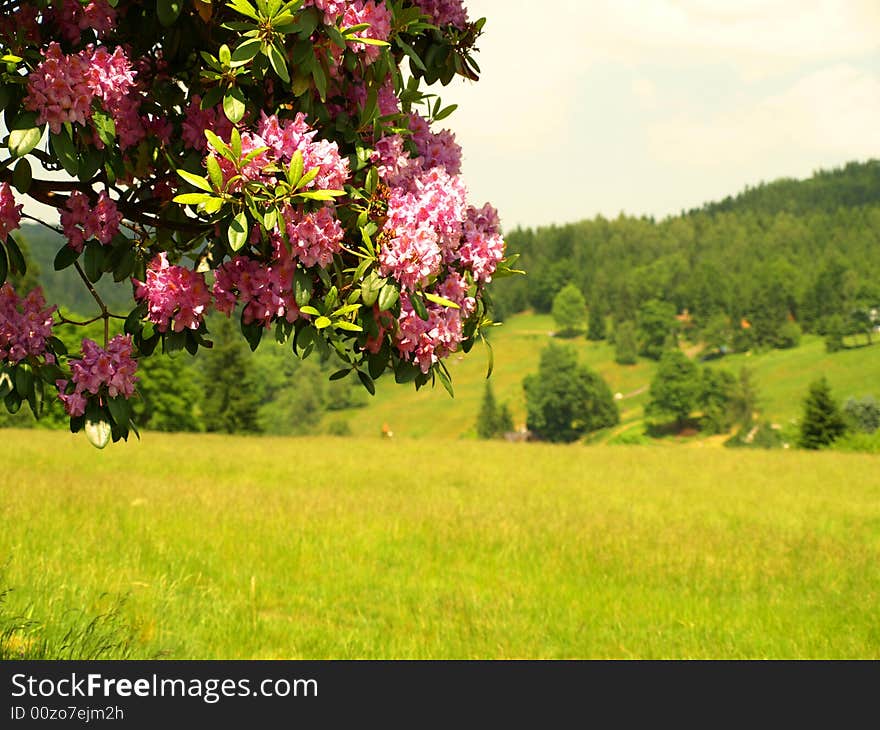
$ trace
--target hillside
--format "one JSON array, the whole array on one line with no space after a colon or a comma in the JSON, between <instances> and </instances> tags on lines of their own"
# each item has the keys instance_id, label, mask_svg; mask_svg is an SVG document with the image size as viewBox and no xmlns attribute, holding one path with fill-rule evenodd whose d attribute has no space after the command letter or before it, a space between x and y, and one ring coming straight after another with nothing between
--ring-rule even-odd
<instances>
[{"instance_id":1,"label":"hillside","mask_svg":"<svg viewBox=\"0 0 880 730\"><path fill-rule=\"evenodd\" d=\"M798 348L728 356L708 363L710 367L727 369L736 375L743 366L752 370L761 397L760 406L761 419L785 425L800 416L803 399L810 383L822 375L827 376L837 398L842 400L850 396L880 395L880 347L858 347L828 355L821 337L806 336ZM328 420L346 419L356 436L377 436L385 422L396 434L418 438L448 438L471 437L485 386L487 352L479 345L466 358L454 357L450 365L454 380L456 397L452 400L441 387L417 392L380 380L377 384L377 394L368 408L334 413ZM491 334L496 366L491 380L497 402L509 402L516 425L525 422L525 405L522 384L523 377L537 370L540 350L552 341L553 321L549 315L522 314L513 316ZM623 424L614 433L635 428L640 433L643 429L643 409L648 397L647 390L656 368L656 362L643 358L634 366L621 366L614 363L614 348L606 342L594 343L581 337L565 341L577 349L580 359L601 374L613 391L624 396L620 403Z\"/></svg>"}]
</instances>

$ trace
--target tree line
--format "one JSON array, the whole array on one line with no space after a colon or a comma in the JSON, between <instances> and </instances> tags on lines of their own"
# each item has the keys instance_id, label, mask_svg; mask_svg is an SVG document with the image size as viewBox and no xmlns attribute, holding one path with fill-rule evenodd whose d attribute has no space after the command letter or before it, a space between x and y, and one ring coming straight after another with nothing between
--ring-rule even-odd
<instances>
[{"instance_id":1,"label":"tree line","mask_svg":"<svg viewBox=\"0 0 880 730\"><path fill-rule=\"evenodd\" d=\"M659 358L664 340L678 328L723 350L745 350L755 347L789 347L797 345L801 331L823 334L840 347L858 337L869 343L880 303L880 161L874 160L818 173L806 181L783 180L749 189L733 198L659 221L648 217L595 218L567 225L513 230L507 236L509 251L521 253L520 265L529 275L494 282L492 292L496 320L529 308L542 313L552 312L556 296L567 287L580 293L589 311L589 337L597 339L633 328L651 335L636 346L647 356ZM606 318L611 324L610 333L605 331Z\"/></svg>"}]
</instances>

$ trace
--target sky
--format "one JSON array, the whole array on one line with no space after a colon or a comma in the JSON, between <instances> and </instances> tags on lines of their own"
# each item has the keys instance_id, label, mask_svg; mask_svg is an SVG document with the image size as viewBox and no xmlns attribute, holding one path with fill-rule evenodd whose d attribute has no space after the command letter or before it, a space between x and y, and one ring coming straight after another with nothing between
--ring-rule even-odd
<instances>
[{"instance_id":1,"label":"sky","mask_svg":"<svg viewBox=\"0 0 880 730\"><path fill-rule=\"evenodd\" d=\"M569 222L597 216L648 215L660 218L739 192L746 186L783 177L809 177L815 170L880 156L880 0L555 0L550 4L526 0L465 0L471 18L488 17L477 58L483 73L478 84L458 79L447 87L433 86L446 103L458 103L460 108L440 125L451 127L463 149L463 172L474 203L490 201L499 209L505 229Z\"/></svg>"}]
</instances>

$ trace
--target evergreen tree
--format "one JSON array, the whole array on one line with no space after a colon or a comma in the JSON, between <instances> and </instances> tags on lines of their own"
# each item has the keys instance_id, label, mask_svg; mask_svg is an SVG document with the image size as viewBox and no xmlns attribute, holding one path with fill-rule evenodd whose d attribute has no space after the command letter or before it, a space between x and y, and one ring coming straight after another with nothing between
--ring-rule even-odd
<instances>
[{"instance_id":1,"label":"evergreen tree","mask_svg":"<svg viewBox=\"0 0 880 730\"><path fill-rule=\"evenodd\" d=\"M600 301L598 297L594 297L591 302L588 314L588 324L587 339L593 341L600 341L606 339L606 324L605 315Z\"/></svg>"},{"instance_id":2,"label":"evergreen tree","mask_svg":"<svg viewBox=\"0 0 880 730\"><path fill-rule=\"evenodd\" d=\"M819 449L832 443L846 431L846 424L837 404L833 399L827 379L823 377L811 384L808 395L804 404L804 413L802 421L799 445L806 449Z\"/></svg>"},{"instance_id":3,"label":"evergreen tree","mask_svg":"<svg viewBox=\"0 0 880 730\"><path fill-rule=\"evenodd\" d=\"M214 336L214 349L200 353L199 358L203 366L202 374L204 397L203 417L206 430L213 432L238 433L258 431L257 415L260 404L259 390L251 375L250 353L242 338L236 334L231 320L225 317L217 316L209 327Z\"/></svg>"},{"instance_id":4,"label":"evergreen tree","mask_svg":"<svg viewBox=\"0 0 880 730\"><path fill-rule=\"evenodd\" d=\"M507 401L501 405L498 414L498 421L497 434L502 436L506 433L514 431L514 425Z\"/></svg>"},{"instance_id":5,"label":"evergreen tree","mask_svg":"<svg viewBox=\"0 0 880 730\"><path fill-rule=\"evenodd\" d=\"M651 416L672 418L680 428L697 406L700 392L700 381L697 365L678 349L670 349L665 352L660 360L657 371L650 387L650 401L645 412Z\"/></svg>"},{"instance_id":6,"label":"evergreen tree","mask_svg":"<svg viewBox=\"0 0 880 730\"><path fill-rule=\"evenodd\" d=\"M487 379L481 407L478 416L476 427L478 437L482 439L490 439L495 437L499 429L499 415L491 384Z\"/></svg>"},{"instance_id":7,"label":"evergreen tree","mask_svg":"<svg viewBox=\"0 0 880 730\"><path fill-rule=\"evenodd\" d=\"M752 371L746 367L742 367L739 373L730 406L731 415L734 423L738 424L744 427L748 426L753 422L755 412L758 407L760 399L757 389L753 381Z\"/></svg>"},{"instance_id":8,"label":"evergreen tree","mask_svg":"<svg viewBox=\"0 0 880 730\"><path fill-rule=\"evenodd\" d=\"M632 365L637 363L637 344L635 328L632 322L627 321L620 324L615 331L615 360L618 364L625 365Z\"/></svg>"},{"instance_id":9,"label":"evergreen tree","mask_svg":"<svg viewBox=\"0 0 880 730\"><path fill-rule=\"evenodd\" d=\"M698 404L703 414L702 428L711 433L724 433L730 428L734 421L734 413L731 406L734 399L737 383L736 378L728 371L706 367L702 370Z\"/></svg>"},{"instance_id":10,"label":"evergreen tree","mask_svg":"<svg viewBox=\"0 0 880 730\"><path fill-rule=\"evenodd\" d=\"M644 304L639 312L637 324L638 330L639 354L652 359L659 360L663 353L669 347L671 335L674 343L674 334L676 325L675 314L675 309L672 304L658 300L652 299Z\"/></svg>"},{"instance_id":11,"label":"evergreen tree","mask_svg":"<svg viewBox=\"0 0 880 730\"><path fill-rule=\"evenodd\" d=\"M573 284L568 284L560 290L553 300L552 309L552 315L558 328L558 336L571 336L582 329L586 306L582 292Z\"/></svg>"},{"instance_id":12,"label":"evergreen tree","mask_svg":"<svg viewBox=\"0 0 880 730\"><path fill-rule=\"evenodd\" d=\"M584 365L578 365L576 352L570 347L552 344L542 351L538 373L528 376L524 381L526 399L528 428L540 438L555 442L571 442L592 431L612 426L619 422L619 412L610 389L601 377Z\"/></svg>"}]
</instances>

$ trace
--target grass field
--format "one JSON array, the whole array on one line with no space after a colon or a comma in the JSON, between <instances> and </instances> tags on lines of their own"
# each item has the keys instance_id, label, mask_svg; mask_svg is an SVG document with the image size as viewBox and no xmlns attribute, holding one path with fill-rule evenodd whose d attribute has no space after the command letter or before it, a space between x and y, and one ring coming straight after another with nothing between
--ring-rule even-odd
<instances>
[{"instance_id":1,"label":"grass field","mask_svg":"<svg viewBox=\"0 0 880 730\"><path fill-rule=\"evenodd\" d=\"M760 393L762 419L783 424L800 415L809 384L823 374L827 376L837 399L870 394L880 397L880 346L855 348L832 354L826 353L823 338L806 335L798 348L729 356L712 362L710 367L726 368L736 375L743 366L751 368ZM377 394L366 408L342 413L355 436L378 436L384 423L397 434L409 437L455 438L472 435L484 390L488 356L479 343L467 356L453 356L448 362L454 381L456 396L453 401L440 386L415 393L410 387L402 387L387 379L378 381ZM553 320L549 315L518 314L491 332L496 364L492 381L496 401L509 403L516 424L525 423L525 404L522 385L524 376L537 371L541 349L552 340ZM563 341L577 348L581 360L599 372L614 392L628 396L620 401L622 425L612 433L628 430L643 431L643 409L648 400L647 391L656 368L655 362L643 358L634 366L619 366L614 361L614 348L606 342L595 343L579 337ZM336 411L327 420L338 420L341 414Z\"/></svg>"},{"instance_id":2,"label":"grass field","mask_svg":"<svg viewBox=\"0 0 880 730\"><path fill-rule=\"evenodd\" d=\"M43 625L6 640L25 648L42 637L52 643L72 621L99 614L124 596L121 616L134 634L133 656L189 658L428 658L574 657L668 658L880 658L880 457L859 454L731 451L727 449L554 446L531 444L323 438L285 439L145 434L144 440L96 452L81 438L58 432L2 431L3 465L0 480L0 561L7 560L2 581L14 589L7 598L6 615L27 613Z\"/></svg>"}]
</instances>

